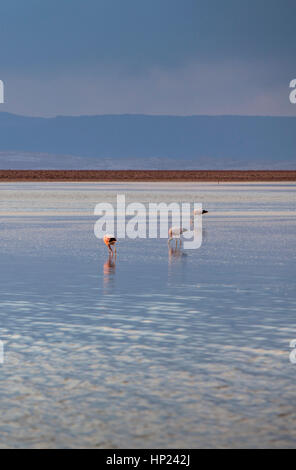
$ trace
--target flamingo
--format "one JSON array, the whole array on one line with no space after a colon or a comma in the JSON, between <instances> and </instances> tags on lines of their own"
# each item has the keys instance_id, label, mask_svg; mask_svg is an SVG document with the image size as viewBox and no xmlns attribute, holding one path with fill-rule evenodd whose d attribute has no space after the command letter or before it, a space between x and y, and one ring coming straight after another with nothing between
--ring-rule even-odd
<instances>
[{"instance_id":1,"label":"flamingo","mask_svg":"<svg viewBox=\"0 0 296 470\"><path fill-rule=\"evenodd\" d=\"M169 246L171 240L174 239L176 240L176 249L178 240L179 238L179 243L181 247L181 235L185 232L189 230L185 228L175 227L171 227L168 232L169 236L168 243Z\"/></svg>"},{"instance_id":2,"label":"flamingo","mask_svg":"<svg viewBox=\"0 0 296 470\"><path fill-rule=\"evenodd\" d=\"M112 257L113 255L113 251L111 247L113 244L114 246L114 251L116 256L116 248L115 244L117 241L117 239L113 236L115 235L106 234L105 236L104 234L103 240L106 245L108 248L110 255L112 252Z\"/></svg>"}]
</instances>

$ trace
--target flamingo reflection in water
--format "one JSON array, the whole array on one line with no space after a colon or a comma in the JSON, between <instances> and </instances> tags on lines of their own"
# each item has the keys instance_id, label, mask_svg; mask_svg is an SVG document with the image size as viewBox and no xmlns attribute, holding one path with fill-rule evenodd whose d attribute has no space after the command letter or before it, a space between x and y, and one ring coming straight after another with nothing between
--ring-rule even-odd
<instances>
[{"instance_id":1,"label":"flamingo reflection in water","mask_svg":"<svg viewBox=\"0 0 296 470\"><path fill-rule=\"evenodd\" d=\"M169 246L169 262L170 264L174 261L186 256L188 256L181 250L183 249L176 247L178 248L173 248Z\"/></svg>"},{"instance_id":2,"label":"flamingo reflection in water","mask_svg":"<svg viewBox=\"0 0 296 470\"><path fill-rule=\"evenodd\" d=\"M110 253L108 259L104 264L103 267L103 273L104 277L103 278L104 288L107 288L114 279L115 272L116 268L116 255L114 258Z\"/></svg>"}]
</instances>

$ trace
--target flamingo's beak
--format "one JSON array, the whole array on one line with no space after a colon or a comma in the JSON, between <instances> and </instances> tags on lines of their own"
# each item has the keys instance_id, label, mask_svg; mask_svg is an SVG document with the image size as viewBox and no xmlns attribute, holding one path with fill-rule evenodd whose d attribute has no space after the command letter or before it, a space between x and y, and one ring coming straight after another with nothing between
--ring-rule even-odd
<instances>
[{"instance_id":1,"label":"flamingo's beak","mask_svg":"<svg viewBox=\"0 0 296 470\"><path fill-rule=\"evenodd\" d=\"M203 214L208 213L208 211L207 210L203 210L202 213Z\"/></svg>"}]
</instances>

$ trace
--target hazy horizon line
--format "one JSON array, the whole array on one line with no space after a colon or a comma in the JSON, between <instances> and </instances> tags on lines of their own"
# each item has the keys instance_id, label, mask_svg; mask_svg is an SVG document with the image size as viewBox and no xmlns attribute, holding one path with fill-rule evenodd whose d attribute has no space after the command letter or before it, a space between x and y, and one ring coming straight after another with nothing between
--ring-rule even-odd
<instances>
[{"instance_id":1,"label":"hazy horizon line","mask_svg":"<svg viewBox=\"0 0 296 470\"><path fill-rule=\"evenodd\" d=\"M258 117L267 118L296 118L296 113L295 116L287 115L279 115L275 114L271 115L265 114L241 114L237 113L223 114L183 114L141 113L117 113L77 114L57 114L52 116L50 115L34 115L9 112L10 111L0 111L0 114L4 114L13 116L33 118L40 119L53 119L61 117L69 118L90 117L130 116L165 117L171 118L178 117L176 118L205 117L247 117L260 118Z\"/></svg>"}]
</instances>

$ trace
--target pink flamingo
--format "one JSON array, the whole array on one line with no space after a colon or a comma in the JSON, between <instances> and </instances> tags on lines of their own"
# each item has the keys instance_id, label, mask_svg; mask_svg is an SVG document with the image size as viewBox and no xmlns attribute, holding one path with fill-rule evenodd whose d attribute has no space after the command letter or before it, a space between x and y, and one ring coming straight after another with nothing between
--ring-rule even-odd
<instances>
[{"instance_id":1,"label":"pink flamingo","mask_svg":"<svg viewBox=\"0 0 296 470\"><path fill-rule=\"evenodd\" d=\"M116 248L115 243L116 245L117 240L113 235L107 234L103 237L104 244L105 243L108 248L109 252L113 257L113 253L112 246L114 246L114 251L116 256Z\"/></svg>"}]
</instances>

